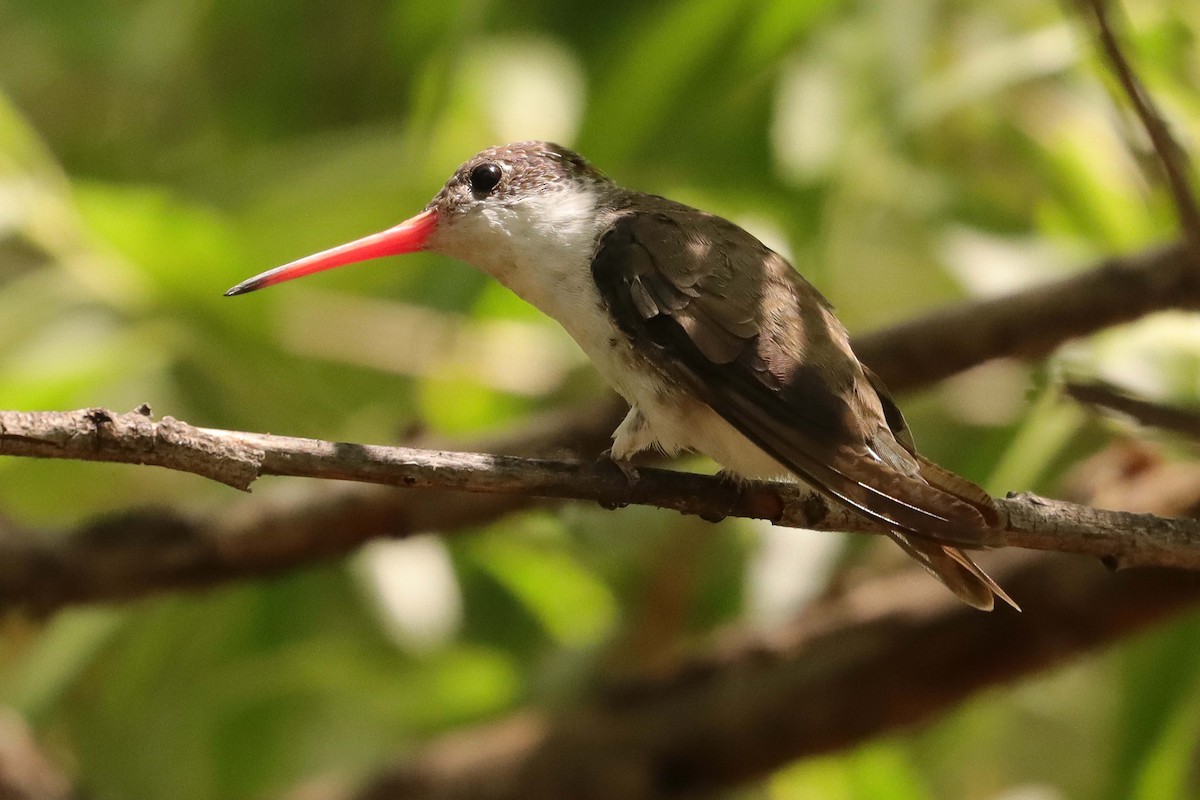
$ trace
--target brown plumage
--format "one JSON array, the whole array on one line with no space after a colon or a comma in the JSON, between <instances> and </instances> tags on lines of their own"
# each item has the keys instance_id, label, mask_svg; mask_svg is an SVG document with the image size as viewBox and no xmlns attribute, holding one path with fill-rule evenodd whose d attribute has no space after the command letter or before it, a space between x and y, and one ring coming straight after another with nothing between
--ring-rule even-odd
<instances>
[{"instance_id":1,"label":"brown plumage","mask_svg":"<svg viewBox=\"0 0 1200 800\"><path fill-rule=\"evenodd\" d=\"M619 188L576 153L549 142L522 142L487 149L463 163L423 212L394 228L263 273L229 290L232 296L354 261L426 249L461 258L494 277L560 323L589 356L602 376L630 402L631 411L614 434L613 457L621 460L651 446L670 452L691 448L712 457L730 474L742 478L798 477L840 503L886 526L903 548L970 605L991 609L994 595L1016 604L958 548L1002 545L1000 518L991 500L980 488L918 456L901 413L879 380L859 363L829 303L780 256L731 221L658 197Z\"/></svg>"},{"instance_id":2,"label":"brown plumage","mask_svg":"<svg viewBox=\"0 0 1200 800\"><path fill-rule=\"evenodd\" d=\"M598 244L592 263L593 277L617 324L644 353L653 353L658 365L780 465L823 492L888 527L899 544L970 606L991 609L994 595L1017 605L955 545L982 547L1002 544L999 516L990 498L976 486L918 455L902 415L881 382L854 358L847 334L824 297L779 256L742 229L722 218L653 196L636 195L624 200Z\"/></svg>"}]
</instances>

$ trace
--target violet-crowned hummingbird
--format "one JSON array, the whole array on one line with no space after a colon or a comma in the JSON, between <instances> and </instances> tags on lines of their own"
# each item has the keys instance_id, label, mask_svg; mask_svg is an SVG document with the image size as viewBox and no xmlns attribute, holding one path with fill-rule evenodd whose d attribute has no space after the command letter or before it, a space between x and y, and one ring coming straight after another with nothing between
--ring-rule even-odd
<instances>
[{"instance_id":1,"label":"violet-crowned hummingbird","mask_svg":"<svg viewBox=\"0 0 1200 800\"><path fill-rule=\"evenodd\" d=\"M611 456L621 464L640 451L655 447L669 454L692 449L713 458L731 476L744 479L799 478L827 496L886 527L898 543L967 604L990 611L995 596L1017 606L961 549L1003 545L1001 518L991 498L976 485L942 469L917 453L902 414L879 379L854 356L847 333L827 300L783 258L729 220L666 199L621 188L572 151L552 143L531 141L490 148L465 161L422 212L390 229L262 273L228 290L227 295L241 294L334 267L383 256L429 250L458 258L491 275L562 325L631 408L615 432Z\"/></svg>"}]
</instances>

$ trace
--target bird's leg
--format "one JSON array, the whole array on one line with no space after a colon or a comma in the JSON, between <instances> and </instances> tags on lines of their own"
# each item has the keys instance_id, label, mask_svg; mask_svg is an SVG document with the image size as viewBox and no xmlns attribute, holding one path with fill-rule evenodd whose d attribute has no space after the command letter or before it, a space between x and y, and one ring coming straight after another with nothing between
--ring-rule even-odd
<instances>
[{"instance_id":1,"label":"bird's leg","mask_svg":"<svg viewBox=\"0 0 1200 800\"><path fill-rule=\"evenodd\" d=\"M653 446L655 440L644 416L635 405L628 413L613 435L613 446L601 455L601 459L608 460L620 469L631 485L637 483L640 477L636 467L631 460L634 454Z\"/></svg>"}]
</instances>

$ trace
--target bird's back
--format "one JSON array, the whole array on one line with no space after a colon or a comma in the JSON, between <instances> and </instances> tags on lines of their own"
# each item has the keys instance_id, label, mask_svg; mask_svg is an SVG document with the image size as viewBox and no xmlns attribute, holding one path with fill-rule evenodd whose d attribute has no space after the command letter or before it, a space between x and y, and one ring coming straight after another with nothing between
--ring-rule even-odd
<instances>
[{"instance_id":1,"label":"bird's back","mask_svg":"<svg viewBox=\"0 0 1200 800\"><path fill-rule=\"evenodd\" d=\"M849 337L827 300L784 259L738 226L722 218L658 197L633 195L600 238L592 264L592 275L617 327L669 382L713 412L744 444L731 444L729 429L695 414L666 418L674 407L669 403L647 410L651 424L710 456L735 473L753 478L779 465L840 502L886 525L909 551L969 603L982 607L998 588L954 546L983 546L999 542L999 517L989 497L970 482L947 473L918 455L900 411L876 377L862 366L851 349ZM767 458L749 456L751 449Z\"/></svg>"}]
</instances>

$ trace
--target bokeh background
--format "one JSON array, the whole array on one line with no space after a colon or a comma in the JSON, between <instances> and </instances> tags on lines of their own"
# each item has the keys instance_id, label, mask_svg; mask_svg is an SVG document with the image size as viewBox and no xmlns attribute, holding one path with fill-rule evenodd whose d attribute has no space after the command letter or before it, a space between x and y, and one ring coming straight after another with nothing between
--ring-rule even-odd
<instances>
[{"instance_id":1,"label":"bokeh background","mask_svg":"<svg viewBox=\"0 0 1200 800\"><path fill-rule=\"evenodd\" d=\"M1147 149L1070 4L1013 0L985 4L927 0L694 0L588 3L557 0L368 0L350 5L291 0L4 0L0 5L0 408L152 407L195 424L341 440L392 443L412 432L458 441L513 428L533 414L599 397L604 388L560 329L464 265L425 254L359 266L230 301L221 292L260 270L393 224L420 209L457 165L483 146L543 137L573 146L619 181L734 218L785 254L832 299L851 331L868 331L964 296L995 296L1175 237L1174 216ZM0 622L0 702L22 713L48 752L98 798L271 798L315 777L349 781L440 732L532 705L568 705L609 658L650 629L695 644L723 625L772 626L828 585L892 567L899 556L864 539L765 529L731 519L716 527L654 510L569 507L518 514L468 534L375 544L351 558L260 583ZM1195 797L1200 707L1200 618L1193 617L1050 673L981 695L930 727L782 769L737 796L783 800L878 798L1109 799ZM1040 364L993 363L901 401L926 453L991 489L1056 492L1073 464L1129 429L1093 418L1058 395L1062 374L1102 378L1154 399L1190 404L1200 392L1200 322L1185 314L1162 314L1069 346ZM50 533L104 512L151 504L199 512L247 501L233 490L156 469L0 459L0 514ZM1198 0L1134 0L1118 13L1141 74L1187 148L1200 131ZM312 484L272 478L255 485L256 498L304 493Z\"/></svg>"}]
</instances>

